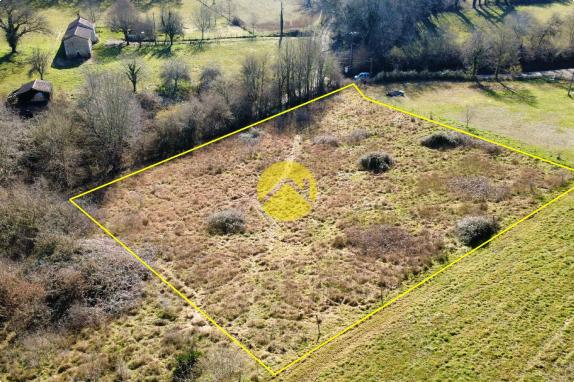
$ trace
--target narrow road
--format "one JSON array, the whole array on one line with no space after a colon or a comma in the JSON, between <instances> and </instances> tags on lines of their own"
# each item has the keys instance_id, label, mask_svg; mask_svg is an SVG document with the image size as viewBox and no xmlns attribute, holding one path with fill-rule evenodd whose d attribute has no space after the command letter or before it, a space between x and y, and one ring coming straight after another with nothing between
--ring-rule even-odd
<instances>
[{"instance_id":1,"label":"narrow road","mask_svg":"<svg viewBox=\"0 0 574 382\"><path fill-rule=\"evenodd\" d=\"M574 74L574 68L569 69L553 70L542 71L527 72L516 74L499 74L499 80L509 80L532 79L540 79L544 78L549 79L557 79L570 80ZM491 81L495 80L495 75L478 75L476 80L483 81Z\"/></svg>"}]
</instances>

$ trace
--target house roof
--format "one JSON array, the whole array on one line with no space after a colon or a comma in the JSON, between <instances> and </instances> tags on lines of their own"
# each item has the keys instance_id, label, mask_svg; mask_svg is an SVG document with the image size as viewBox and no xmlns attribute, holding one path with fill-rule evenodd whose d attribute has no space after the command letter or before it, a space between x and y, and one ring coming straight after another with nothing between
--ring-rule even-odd
<instances>
[{"instance_id":1,"label":"house roof","mask_svg":"<svg viewBox=\"0 0 574 382\"><path fill-rule=\"evenodd\" d=\"M79 17L68 25L66 32L63 38L65 40L74 36L79 37L86 39L90 39L95 27L94 24L87 20Z\"/></svg>"},{"instance_id":2,"label":"house roof","mask_svg":"<svg viewBox=\"0 0 574 382\"><path fill-rule=\"evenodd\" d=\"M17 96L28 92L32 90L48 93L52 93L52 86L51 82L42 80L35 80L21 86L20 88L13 93L13 95Z\"/></svg>"},{"instance_id":3,"label":"house roof","mask_svg":"<svg viewBox=\"0 0 574 382\"><path fill-rule=\"evenodd\" d=\"M63 39L66 40L72 37L79 37L87 40L91 39L92 34L92 30L78 25L78 26L68 29L65 34Z\"/></svg>"},{"instance_id":4,"label":"house roof","mask_svg":"<svg viewBox=\"0 0 574 382\"><path fill-rule=\"evenodd\" d=\"M95 28L95 24L86 19L79 17L69 24L67 29L76 28L74 27L81 26L92 30Z\"/></svg>"}]
</instances>

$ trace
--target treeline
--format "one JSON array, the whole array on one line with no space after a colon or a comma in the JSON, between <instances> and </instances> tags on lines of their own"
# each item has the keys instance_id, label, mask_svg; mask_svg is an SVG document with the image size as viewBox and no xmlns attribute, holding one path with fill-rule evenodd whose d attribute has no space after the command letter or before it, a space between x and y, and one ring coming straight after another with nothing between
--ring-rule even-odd
<instances>
[{"instance_id":1,"label":"treeline","mask_svg":"<svg viewBox=\"0 0 574 382\"><path fill-rule=\"evenodd\" d=\"M388 53L383 64L386 70L419 70L465 69L473 76L481 73L498 75L504 72L515 72L570 67L574 66L574 13L563 16L554 15L549 21L543 23L526 14L513 13L506 17L504 21L499 25L476 29L464 39L452 33L443 33L439 34L427 31L421 32L415 40L401 47L395 45Z\"/></svg>"},{"instance_id":2,"label":"treeline","mask_svg":"<svg viewBox=\"0 0 574 382\"><path fill-rule=\"evenodd\" d=\"M511 13L501 22L483 27L476 26L472 34L461 39L460 33L436 28L431 19L436 13L457 11L465 1L444 0L348 0L338 2L326 0L307 1L308 8L326 14L333 31L334 48L342 57L341 62L352 67L353 71L416 71L467 70L473 75L480 73L498 74L502 72L570 67L574 64L574 14L556 15L544 23L527 14ZM484 0L471 3L476 7L496 4L510 7L519 3L534 3L538 1L489 1Z\"/></svg>"}]
</instances>

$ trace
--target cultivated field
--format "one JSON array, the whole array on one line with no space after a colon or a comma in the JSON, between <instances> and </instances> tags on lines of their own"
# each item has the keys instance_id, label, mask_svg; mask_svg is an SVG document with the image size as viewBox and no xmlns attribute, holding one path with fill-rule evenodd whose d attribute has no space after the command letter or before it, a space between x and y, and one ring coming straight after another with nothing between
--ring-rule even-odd
<instances>
[{"instance_id":1,"label":"cultivated field","mask_svg":"<svg viewBox=\"0 0 574 382\"><path fill-rule=\"evenodd\" d=\"M351 89L342 94L259 128L255 131L232 138L117 184L104 193L102 207L97 216L112 231L134 249L153 246L162 254L151 263L182 291L269 365L276 369L363 316L427 271L467 251L453 233L457 222L467 216L482 216L506 226L530 212L565 186L571 175L547 164L476 141L464 141L460 147L449 150L435 150L420 145L422 139L442 129L367 102ZM307 166L317 178L319 200L308 217L289 223L278 223L262 213L256 194L258 176L268 165L283 160L295 160ZM213 214L231 209L239 211L244 215L245 229L243 233L224 235L210 233L208 222ZM370 152L386 152L395 159L390 171L378 174L359 169L358 159ZM203 321L197 313L181 325L190 329Z\"/></svg>"}]
</instances>

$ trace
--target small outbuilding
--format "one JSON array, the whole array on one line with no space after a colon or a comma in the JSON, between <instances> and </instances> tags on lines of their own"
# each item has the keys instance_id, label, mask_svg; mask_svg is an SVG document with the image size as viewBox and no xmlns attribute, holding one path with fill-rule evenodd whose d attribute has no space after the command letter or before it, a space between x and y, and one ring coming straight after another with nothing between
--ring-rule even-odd
<instances>
[{"instance_id":1,"label":"small outbuilding","mask_svg":"<svg viewBox=\"0 0 574 382\"><path fill-rule=\"evenodd\" d=\"M51 82L43 80L35 80L21 86L20 88L12 92L7 98L7 103L8 105L20 110L20 113L24 116L31 117L35 112L39 111L49 103L52 97L52 86Z\"/></svg>"},{"instance_id":2,"label":"small outbuilding","mask_svg":"<svg viewBox=\"0 0 574 382\"><path fill-rule=\"evenodd\" d=\"M69 25L63 38L64 49L67 59L80 58L87 59L92 56L92 46L97 43L99 39L96 32L96 28L95 24L79 16L78 18L71 23Z\"/></svg>"}]
</instances>

